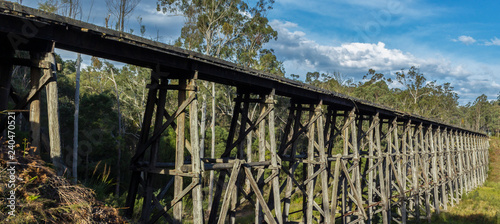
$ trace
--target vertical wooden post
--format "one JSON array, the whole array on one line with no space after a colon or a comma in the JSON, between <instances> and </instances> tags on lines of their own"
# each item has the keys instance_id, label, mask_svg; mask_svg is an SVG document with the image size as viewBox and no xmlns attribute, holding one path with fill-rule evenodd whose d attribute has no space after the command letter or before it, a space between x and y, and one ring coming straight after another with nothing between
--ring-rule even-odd
<instances>
[{"instance_id":1,"label":"vertical wooden post","mask_svg":"<svg viewBox=\"0 0 500 224\"><path fill-rule=\"evenodd\" d=\"M392 214L391 207L392 189L393 175L395 175L392 170L391 168L391 164L392 158L394 154L393 149L393 136L392 138L393 133L391 130L394 123L388 120L388 130L386 139L387 143L386 160L385 168L386 178L385 176L386 184L386 194L388 199L387 202L388 205L387 214L389 222L392 222Z\"/></svg>"},{"instance_id":2,"label":"vertical wooden post","mask_svg":"<svg viewBox=\"0 0 500 224\"><path fill-rule=\"evenodd\" d=\"M442 206L445 211L447 210L448 198L446 191L446 169L444 165L444 154L445 154L443 146L443 133L439 127L437 130L438 145L439 165L439 172L441 177L442 177L440 182L439 183L441 190L441 194L440 201Z\"/></svg>"},{"instance_id":3,"label":"vertical wooden post","mask_svg":"<svg viewBox=\"0 0 500 224\"><path fill-rule=\"evenodd\" d=\"M462 149L464 157L464 161L463 165L464 167L464 180L465 192L468 193L470 188L470 184L469 165L469 152L467 142L467 138L466 133L463 133L462 131L461 139Z\"/></svg>"},{"instance_id":4,"label":"vertical wooden post","mask_svg":"<svg viewBox=\"0 0 500 224\"><path fill-rule=\"evenodd\" d=\"M422 124L420 124L419 129L421 129L420 135L422 151L421 151L424 156L423 163L424 187L425 207L426 213L426 217L429 223L431 222L430 198L431 191L429 183L430 183L429 176L430 167L429 164L429 155L431 154L430 150L429 137L432 133L432 131L431 127L428 127L425 133L425 141L424 139L423 128Z\"/></svg>"},{"instance_id":5,"label":"vertical wooden post","mask_svg":"<svg viewBox=\"0 0 500 224\"><path fill-rule=\"evenodd\" d=\"M355 123L356 115L356 111L354 107L350 114L350 119L355 120L351 124L351 142L353 154L352 173L352 179L354 183L354 189L352 189L352 194L357 201L356 208L360 210L358 213L358 219L362 217L363 212L364 208L363 207L363 203L361 199L356 197L356 192L360 197L362 194L361 184L360 167L360 156L357 131L356 122ZM362 220L361 223L365 223ZM353 209L353 206L350 208Z\"/></svg>"},{"instance_id":6,"label":"vertical wooden post","mask_svg":"<svg viewBox=\"0 0 500 224\"><path fill-rule=\"evenodd\" d=\"M460 195L463 195L465 188L465 182L464 165L464 161L463 142L462 133L461 131L457 131L456 136L456 141L458 153L458 157L459 175L460 191Z\"/></svg>"},{"instance_id":7,"label":"vertical wooden post","mask_svg":"<svg viewBox=\"0 0 500 224\"><path fill-rule=\"evenodd\" d=\"M459 158L458 145L456 141L457 131L451 131L450 134L450 142L452 151L452 155L453 175L453 182L455 203L458 204L460 199L460 185L459 179L460 181L459 164Z\"/></svg>"},{"instance_id":8,"label":"vertical wooden post","mask_svg":"<svg viewBox=\"0 0 500 224\"><path fill-rule=\"evenodd\" d=\"M258 160L261 161L265 161L266 147L266 141L265 137L266 135L266 131L265 127L266 123L264 119L259 125L258 132ZM264 214L260 205L260 203L257 198L257 200L255 204L255 224L259 224L263 222L264 220ZM256 180L258 184L259 182L259 186L264 186L264 168L258 168L257 177L259 178ZM260 115L264 114L266 110L266 104L264 103L260 103ZM263 195L263 187L258 188L261 192ZM250 132L247 136L252 136ZM247 142L250 146L251 148L251 143ZM249 155L247 155L247 159L249 159Z\"/></svg>"},{"instance_id":9,"label":"vertical wooden post","mask_svg":"<svg viewBox=\"0 0 500 224\"><path fill-rule=\"evenodd\" d=\"M308 142L307 153L307 157L309 161L306 166L307 166L307 179L313 178L314 170L314 164L310 161L314 161L314 154L315 132L315 122L312 120L314 116L314 112L309 110L309 119L310 125L307 131ZM305 224L311 224L313 219L313 215L314 185L314 181L310 180L306 185L307 201L306 199L307 204L305 217ZM313 106L311 103L310 107L312 110Z\"/></svg>"},{"instance_id":10,"label":"vertical wooden post","mask_svg":"<svg viewBox=\"0 0 500 224\"><path fill-rule=\"evenodd\" d=\"M397 149L402 161L398 161L398 170L402 186L401 185L402 189L400 189L400 198L402 198L401 207L401 223L406 224L407 220L407 202L408 200L406 196L407 175L407 149L409 133L411 125L410 121L406 121L403 127L403 132L401 138L401 147ZM396 131L396 143L399 138Z\"/></svg>"},{"instance_id":11,"label":"vertical wooden post","mask_svg":"<svg viewBox=\"0 0 500 224\"><path fill-rule=\"evenodd\" d=\"M446 160L447 170L447 177L448 187L449 193L448 191L449 200L448 200L452 208L454 205L454 200L455 202L454 193L453 183L454 181L454 174L452 166L452 153L450 141L450 136L452 131L450 130L445 129L445 138L446 156L447 156Z\"/></svg>"},{"instance_id":12,"label":"vertical wooden post","mask_svg":"<svg viewBox=\"0 0 500 224\"><path fill-rule=\"evenodd\" d=\"M479 174L478 170L479 166L478 161L478 154L477 156L478 151L476 139L476 136L473 134L471 134L472 146L473 158L474 176L474 181L475 185L474 188L478 187L479 185Z\"/></svg>"},{"instance_id":13,"label":"vertical wooden post","mask_svg":"<svg viewBox=\"0 0 500 224\"><path fill-rule=\"evenodd\" d=\"M352 134L354 157L353 159L354 171L352 175L355 183L355 190L360 197L361 198L356 198L357 202L356 206L359 210L357 218L361 220L358 222L364 224L365 217L362 216L364 210L362 196L362 187L361 178L362 180L361 171L361 157L364 138L363 140L362 136L364 116L361 113L353 118L358 120L357 127L356 126L356 122L353 122L352 127L353 127Z\"/></svg>"},{"instance_id":14,"label":"vertical wooden post","mask_svg":"<svg viewBox=\"0 0 500 224\"><path fill-rule=\"evenodd\" d=\"M435 210L438 215L439 213L439 201L438 196L439 198L438 189L438 185L439 179L438 181L437 166L437 155L435 143L435 134L432 125L430 125L428 129L429 137L429 142L430 150L432 158L431 157L432 181L432 186L433 192L432 190L433 205Z\"/></svg>"},{"instance_id":15,"label":"vertical wooden post","mask_svg":"<svg viewBox=\"0 0 500 224\"><path fill-rule=\"evenodd\" d=\"M348 195L349 193L347 189L348 189L348 184L347 178L349 178L348 174L342 172L342 183L341 187L342 191L341 206L341 211L342 223L347 223L351 221L349 216L345 216L345 215L348 211ZM343 157L349 155L349 125L348 125L352 117L348 116L348 111L344 111L344 126L342 132L343 150L342 157L339 158L337 162L341 164L341 166L344 164Z\"/></svg>"},{"instance_id":16,"label":"vertical wooden post","mask_svg":"<svg viewBox=\"0 0 500 224\"><path fill-rule=\"evenodd\" d=\"M378 169L380 189L382 205L382 214L383 224L388 224L390 223L389 214L390 207L389 206L389 199L387 193L387 189L386 178L388 174L385 170L383 165L384 163L383 162L378 165ZM375 129L375 145L377 152L378 156L378 160L382 160L386 163L388 162L386 156L384 156L384 152L382 151L381 136L380 134L382 126L380 123L381 121L379 117L379 114L376 114L374 119L377 123Z\"/></svg>"},{"instance_id":17,"label":"vertical wooden post","mask_svg":"<svg viewBox=\"0 0 500 224\"><path fill-rule=\"evenodd\" d=\"M343 141L343 157L351 156L350 148L353 154L357 152L355 144L357 144L356 133L351 133L356 131L356 125L355 120L356 116L354 109L349 112L345 111L346 113L344 119L345 123L344 128L342 135ZM342 188L343 193L342 198L342 214L346 214L348 212L353 210L352 200L350 200L349 195L350 191L352 196L356 190L350 185L348 185L349 182L348 177L352 180L356 179L355 172L356 160L353 159L350 169L352 170L352 176L349 176L349 173L343 172L343 184ZM347 216L343 216L343 222L347 223L352 221L351 214ZM343 167L343 161L340 161ZM358 159L355 155L354 154L354 158Z\"/></svg>"},{"instance_id":18,"label":"vertical wooden post","mask_svg":"<svg viewBox=\"0 0 500 224\"><path fill-rule=\"evenodd\" d=\"M272 188L274 200L274 208L277 220L279 224L284 224L281 211L281 202L279 180L279 172L278 167L279 169L278 159L276 152L277 152L276 143L275 123L274 96L275 92L273 88L266 101L267 106L272 108L272 109L268 116L269 124L269 135L270 147L272 174L270 175L275 175L272 181Z\"/></svg>"},{"instance_id":19,"label":"vertical wooden post","mask_svg":"<svg viewBox=\"0 0 500 224\"><path fill-rule=\"evenodd\" d=\"M318 140L317 145L320 158L320 169L324 169L321 172L321 186L322 202L324 215L323 217L324 223L330 223L330 219L329 206L328 183L328 172L326 168L328 163L326 154L325 153L324 124L322 107L322 103L317 105L315 112L318 117L317 124Z\"/></svg>"},{"instance_id":20,"label":"vertical wooden post","mask_svg":"<svg viewBox=\"0 0 500 224\"><path fill-rule=\"evenodd\" d=\"M181 172L181 168L184 164L185 138L185 118L186 116L185 111L181 111L177 118L176 139L175 167L176 171ZM173 206L173 212L174 220L175 224L179 224L182 223L183 205L182 200ZM178 102L178 106L182 105L186 99L186 79L179 79ZM174 197L180 197L183 189L183 177L178 175L174 176Z\"/></svg>"},{"instance_id":21,"label":"vertical wooden post","mask_svg":"<svg viewBox=\"0 0 500 224\"><path fill-rule=\"evenodd\" d=\"M30 104L30 110L29 114L30 128L31 133L30 138L31 146L36 148L36 154L39 154L40 150L40 97L40 93L38 93L33 96L33 99ZM30 76L30 86L32 90L38 88L39 83L41 76L41 68L31 67ZM31 60L35 61L41 59L41 55L38 53L33 53L33 52L29 55L31 56ZM34 154L33 149L30 149L30 154Z\"/></svg>"},{"instance_id":22,"label":"vertical wooden post","mask_svg":"<svg viewBox=\"0 0 500 224\"><path fill-rule=\"evenodd\" d=\"M413 196L412 198L413 202L413 206L412 210L414 211L414 217L417 223L420 223L420 194L419 177L418 172L420 172L421 168L419 165L420 154L418 152L418 147L415 146L418 145L418 138L417 134L419 130L414 130L418 127L415 125L411 125L409 132L409 140L408 144L410 149L411 162L412 184L411 182L412 189L411 193Z\"/></svg>"},{"instance_id":23,"label":"vertical wooden post","mask_svg":"<svg viewBox=\"0 0 500 224\"><path fill-rule=\"evenodd\" d=\"M44 69L44 75L51 75L54 80L46 85L47 104L48 116L49 133L50 145L50 156L58 174L58 175L62 175L63 169L60 138L59 121L58 98L57 80L55 60L52 51L45 54L44 61L51 63L51 69Z\"/></svg>"},{"instance_id":24,"label":"vertical wooden post","mask_svg":"<svg viewBox=\"0 0 500 224\"><path fill-rule=\"evenodd\" d=\"M151 71L151 83L149 89L147 101L141 129L141 133L137 144L136 153L143 148L148 140L152 118L154 112L155 104L157 97L157 89L159 84L159 80L154 71ZM131 217L133 213L136 197L141 176L140 177L141 172L133 169L128 193L125 206L129 209L127 209L125 214L127 217ZM144 156L136 155L132 158L130 166L134 169L138 161Z\"/></svg>"},{"instance_id":25,"label":"vertical wooden post","mask_svg":"<svg viewBox=\"0 0 500 224\"><path fill-rule=\"evenodd\" d=\"M191 151L192 165L192 172L196 175L192 180L197 183L192 190L193 204L193 223L202 224L204 220L203 213L202 199L201 172L201 165L199 140L198 127L198 101L196 95L195 99L190 103L189 108L190 134ZM190 95L197 94L196 85L196 81L198 74L197 70L194 75L194 78L189 81L189 85Z\"/></svg>"},{"instance_id":26,"label":"vertical wooden post","mask_svg":"<svg viewBox=\"0 0 500 224\"><path fill-rule=\"evenodd\" d=\"M153 199L153 182L155 174L148 172L143 172L145 180L143 207L141 215L141 221L145 222L149 221L153 207L152 201ZM167 90L164 88L160 88L157 104L156 114L155 119L153 132L155 133L159 132L162 126L163 122L163 116L165 109ZM149 155L149 170L155 169L156 165L158 152L160 145L159 146L160 140L158 139L153 143L151 147L151 151ZM158 84L165 88L168 84L168 79L161 79L161 83Z\"/></svg>"},{"instance_id":27,"label":"vertical wooden post","mask_svg":"<svg viewBox=\"0 0 500 224\"><path fill-rule=\"evenodd\" d=\"M368 217L367 224L371 224L373 217L374 208L371 206L374 202L373 200L374 188L376 188L376 184L374 180L374 174L375 170L373 166L374 166L374 159L375 161L374 154L374 133L373 129L375 128L375 116L370 116L370 128L368 134L368 169L374 169L368 173L367 184L368 191L367 204L369 205L368 210Z\"/></svg>"},{"instance_id":28,"label":"vertical wooden post","mask_svg":"<svg viewBox=\"0 0 500 224\"><path fill-rule=\"evenodd\" d=\"M468 189L467 193L473 190L473 184L472 165L472 156L470 144L470 138L469 133L466 133L465 136L465 148L467 157L466 162L467 160L467 177Z\"/></svg>"}]
</instances>

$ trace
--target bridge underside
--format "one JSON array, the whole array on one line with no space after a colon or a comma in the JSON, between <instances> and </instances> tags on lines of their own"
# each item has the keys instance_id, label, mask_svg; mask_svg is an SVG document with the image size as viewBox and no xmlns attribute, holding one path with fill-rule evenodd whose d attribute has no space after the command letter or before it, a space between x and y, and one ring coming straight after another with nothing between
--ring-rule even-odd
<instances>
[{"instance_id":1,"label":"bridge underside","mask_svg":"<svg viewBox=\"0 0 500 224\"><path fill-rule=\"evenodd\" d=\"M396 111L388 108L238 66L234 64L148 40L6 2L0 2L0 111L7 109L8 95L15 101L16 109L32 108L39 111L39 91L46 86L50 91L48 102L56 102L57 91L54 60L51 54L54 47L88 54L152 69L148 98L136 153L131 162L132 176L127 201L127 214L131 215L134 209L141 209L141 222L152 223L162 219L172 223L180 223L189 219L196 223L235 223L238 215L247 214L250 206L255 214L255 223L290 223L294 222L343 223L401 223L430 220L431 214L458 204L463 194L484 183L488 168L488 138L483 134ZM237 91L224 152L216 156L206 156L200 142L197 87L202 80L233 86ZM32 67L32 90L25 98L19 97L9 85L13 64ZM57 102L48 110L51 117L51 148L58 146ZM169 149L162 139L165 135L176 140L174 150ZM287 108L288 118L281 120L277 119L278 100L280 110ZM217 179L213 190L204 180L211 174ZM159 159L167 150L171 150L171 161ZM143 198L142 208L133 208L138 198ZM166 98L176 94L176 104ZM29 52L30 57L23 57L18 52ZM26 115L36 119L37 112ZM167 109L176 108L174 114Z\"/></svg>"}]
</instances>

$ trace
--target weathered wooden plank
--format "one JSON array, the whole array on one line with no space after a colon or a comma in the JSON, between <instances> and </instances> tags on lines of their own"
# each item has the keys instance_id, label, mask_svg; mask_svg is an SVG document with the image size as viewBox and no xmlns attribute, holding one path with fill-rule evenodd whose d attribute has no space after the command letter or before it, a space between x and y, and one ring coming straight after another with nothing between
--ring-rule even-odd
<instances>
[{"instance_id":1,"label":"weathered wooden plank","mask_svg":"<svg viewBox=\"0 0 500 224\"><path fill-rule=\"evenodd\" d=\"M33 99L30 104L30 108L29 117L31 135L30 138L31 145L37 149L36 153L39 154L40 150L40 109L40 93L37 92L33 97ZM41 74L41 69L36 67L31 67L30 74L30 86L32 90L37 88L40 82ZM33 51L30 55L31 59L38 61L43 57L38 53L33 53ZM30 154L34 154L33 150L30 150Z\"/></svg>"},{"instance_id":2,"label":"weathered wooden plank","mask_svg":"<svg viewBox=\"0 0 500 224\"><path fill-rule=\"evenodd\" d=\"M306 186L306 191L305 200L306 204L304 218L304 222L307 224L312 224L313 216L314 184L315 181L309 181L308 183L304 183ZM310 110L309 115L309 121L310 125L308 126L307 135L308 140L307 153L307 158L310 160L314 160L315 154L314 156L315 128L315 122L311 120L313 120L316 114ZM314 172L314 165L308 162L307 167L307 178L309 179L313 178ZM313 105L310 106L313 107Z\"/></svg>"},{"instance_id":3,"label":"weathered wooden plank","mask_svg":"<svg viewBox=\"0 0 500 224\"><path fill-rule=\"evenodd\" d=\"M319 153L320 161L322 163L319 169L321 170L321 185L322 203L323 207L324 215L322 219L324 223L331 223L330 214L329 210L330 210L329 204L328 185L328 172L326 169L328 165L327 157L325 151L325 141L324 136L325 138L324 127L324 117L322 109L322 102L316 108L315 114L321 113L321 115L316 115L319 116L317 123L317 132L318 138L317 142L319 147L317 149Z\"/></svg>"},{"instance_id":4,"label":"weathered wooden plank","mask_svg":"<svg viewBox=\"0 0 500 224\"><path fill-rule=\"evenodd\" d=\"M204 220L203 214L201 177L202 176L201 169L201 162L200 158L202 153L200 150L198 128L198 101L196 97L191 103L189 107L190 136L191 144L192 170L192 172L197 176L192 179L196 179L197 184L194 187L192 191L193 209L193 222L197 224L202 224ZM194 76L196 78L189 80L189 89L196 89L196 85L197 71ZM190 91L190 95L195 95L198 94L194 91Z\"/></svg>"},{"instance_id":5,"label":"weathered wooden plank","mask_svg":"<svg viewBox=\"0 0 500 224\"><path fill-rule=\"evenodd\" d=\"M57 76L55 66L55 60L54 56L52 52L45 54L44 61L47 61L51 63L51 69L44 69L43 71L44 75L51 76L53 81L47 84L46 87L47 104L48 116L49 135L50 141L50 156L58 175L62 175L63 169L62 153L61 148L59 124L59 114L58 99Z\"/></svg>"},{"instance_id":6,"label":"weathered wooden plank","mask_svg":"<svg viewBox=\"0 0 500 224\"><path fill-rule=\"evenodd\" d=\"M264 198L261 193L259 188L251 173L251 172L250 168L246 167L244 167L245 172L247 177L248 178L252 188L254 191L263 209L269 223L273 223L276 224L274 217L273 217L269 208L265 202Z\"/></svg>"},{"instance_id":7,"label":"weathered wooden plank","mask_svg":"<svg viewBox=\"0 0 500 224\"><path fill-rule=\"evenodd\" d=\"M175 168L177 171L181 171L181 169L184 164L185 140L185 119L186 115L184 110L179 111L179 116L177 116L176 142L175 163ZM183 205L182 201L180 201L173 206L174 224L178 224L182 223ZM185 79L179 79L179 85L181 88L178 92L178 105L180 106L185 103L186 99L186 90L187 84ZM179 197L179 195L183 189L183 176L178 175L174 177L174 197Z\"/></svg>"},{"instance_id":8,"label":"weathered wooden plank","mask_svg":"<svg viewBox=\"0 0 500 224\"><path fill-rule=\"evenodd\" d=\"M421 168L419 165L420 154L418 152L418 130L416 125L411 125L409 132L409 146L411 153L411 163L412 183L411 183L413 198L412 197L413 204L414 218L418 224L420 222L420 190L419 177L418 173Z\"/></svg>"},{"instance_id":9,"label":"weathered wooden plank","mask_svg":"<svg viewBox=\"0 0 500 224\"><path fill-rule=\"evenodd\" d=\"M386 178L388 174L384 168L383 163L382 163L378 165L378 172L380 188L381 197L382 211L382 220L384 224L388 224L390 222L388 214L388 210L390 210L388 200L389 195L388 197L386 186L387 186L385 177ZM373 120L377 122L375 130L375 147L377 154L379 158L378 159L387 163L386 158L387 158L384 154L382 150L381 137L380 133L382 128L382 126L380 123L379 114L376 114Z\"/></svg>"},{"instance_id":10,"label":"weathered wooden plank","mask_svg":"<svg viewBox=\"0 0 500 224\"><path fill-rule=\"evenodd\" d=\"M266 125L265 120L264 120L259 123L258 144L258 156L259 161L265 161L266 147ZM259 224L263 222L264 220L264 216L263 211L261 208L260 203L257 198L257 202L255 206L255 224ZM259 168L257 174L258 177L256 181L257 181L259 186L259 190L261 194L263 193L264 179L263 175L264 173L264 168ZM266 106L268 106L264 103L260 103L260 116L262 116L266 111ZM251 144L251 143L252 142L247 142L247 144ZM249 181L248 177L247 179L247 183Z\"/></svg>"},{"instance_id":11,"label":"weathered wooden plank","mask_svg":"<svg viewBox=\"0 0 500 224\"><path fill-rule=\"evenodd\" d=\"M232 198L234 201L234 197L231 195L235 193L234 192L235 185L239 176L239 172L241 167L240 162L241 164L240 160L236 160L236 161L233 166L227 187L223 198L223 202L221 208L221 212L218 218L217 224L218 223L219 224L225 223L226 216L230 206L230 204L229 204Z\"/></svg>"},{"instance_id":12,"label":"weathered wooden plank","mask_svg":"<svg viewBox=\"0 0 500 224\"><path fill-rule=\"evenodd\" d=\"M275 121L275 105L274 99L275 91L273 90L268 96L266 102L267 105L271 111L269 114L268 119L269 123L268 127L269 131L270 150L271 158L272 175L275 175L272 179L272 187L274 202L274 209L277 221L279 224L283 223L282 211L281 210L280 189L279 182L278 157L276 153L276 144Z\"/></svg>"}]
</instances>

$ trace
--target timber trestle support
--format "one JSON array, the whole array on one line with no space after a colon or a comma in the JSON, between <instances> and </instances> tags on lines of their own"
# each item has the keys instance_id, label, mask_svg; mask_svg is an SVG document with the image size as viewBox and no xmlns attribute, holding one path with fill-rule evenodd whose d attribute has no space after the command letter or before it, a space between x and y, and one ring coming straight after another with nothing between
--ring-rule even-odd
<instances>
[{"instance_id":1,"label":"timber trestle support","mask_svg":"<svg viewBox=\"0 0 500 224\"><path fill-rule=\"evenodd\" d=\"M255 213L255 223L390 223L416 223L430 220L432 212L439 212L459 203L461 196L479 186L486 180L488 165L488 139L484 136L469 132L431 124L405 117L391 117L377 113L362 113L355 107L327 105L321 100L314 102L301 99L289 98L288 116L277 130L275 109L276 95L273 89L264 90L238 87L231 120L224 150L219 158L202 158L200 152L198 126L197 72L180 79L171 79L168 74L153 69L142 130L136 153L132 160L133 173L127 200L128 214L132 214L137 194L144 198L140 221L151 224L162 218L171 223L182 223L184 219L192 219L194 223L235 223L239 213L252 207ZM157 161L158 153L165 148L162 136L174 134L175 146L171 147L173 162ZM204 191L204 172L215 170L217 175L213 192ZM167 113L168 102L178 105L174 114ZM213 194L213 204L206 204L208 194ZM169 101L166 96L176 98L178 102ZM250 115L252 110L257 112L255 117Z\"/></svg>"},{"instance_id":2,"label":"timber trestle support","mask_svg":"<svg viewBox=\"0 0 500 224\"><path fill-rule=\"evenodd\" d=\"M64 161L62 157L59 120L58 90L57 81L57 66L54 51L55 43L50 41L32 41L31 46L18 46L6 44L0 46L0 135L7 134L13 130L7 126L9 120L7 114L13 113L18 119L25 118L29 123L29 130L30 134L29 141L30 145L29 154L40 154L41 149L48 151L52 162L58 175L62 175L64 171ZM21 89L17 89L13 84L13 76L21 72L24 67L31 71L25 76L29 82L29 90L23 94ZM48 126L48 133L44 135L41 131L42 108L41 103L42 90L45 90L47 114L46 115ZM0 43L8 43L8 36L0 34ZM9 99L12 99L14 106L9 108ZM42 135L48 140L42 144ZM16 134L10 134L12 137Z\"/></svg>"}]
</instances>

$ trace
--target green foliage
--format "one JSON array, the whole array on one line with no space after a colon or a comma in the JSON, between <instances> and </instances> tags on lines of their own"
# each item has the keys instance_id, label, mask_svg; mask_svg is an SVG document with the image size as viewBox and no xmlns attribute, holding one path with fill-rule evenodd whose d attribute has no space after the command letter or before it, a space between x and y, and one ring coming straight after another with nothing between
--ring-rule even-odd
<instances>
[{"instance_id":1,"label":"green foliage","mask_svg":"<svg viewBox=\"0 0 500 224\"><path fill-rule=\"evenodd\" d=\"M114 185L112 177L110 176L111 172L111 167L106 164L104 164L102 170L100 167L101 161L99 161L95 167L91 177L90 178L85 184L93 189L98 200L105 200L107 197L112 186Z\"/></svg>"},{"instance_id":2,"label":"green foliage","mask_svg":"<svg viewBox=\"0 0 500 224\"><path fill-rule=\"evenodd\" d=\"M263 45L271 40L276 40L278 33L269 24L267 13L272 7L274 0L260 0L256 1L234 0L200 1L176 0L158 0L157 5L158 11L182 14L186 19L185 24L181 31L181 36L176 40L175 45L190 50L194 50L209 55L235 62L248 67L255 68L280 76L284 76L284 70L282 62L277 59L272 49L263 49ZM249 6L252 2L255 6Z\"/></svg>"},{"instance_id":3,"label":"green foliage","mask_svg":"<svg viewBox=\"0 0 500 224\"><path fill-rule=\"evenodd\" d=\"M40 3L38 3L38 8L43 11L51 13L55 13L58 9L59 8L59 4L57 0L48 0L48 1Z\"/></svg>"},{"instance_id":4,"label":"green foliage","mask_svg":"<svg viewBox=\"0 0 500 224\"><path fill-rule=\"evenodd\" d=\"M434 119L447 123L488 133L492 135L500 134L500 101L488 101L486 95L479 96L472 104L468 104L464 106L459 106L458 101L459 97L450 83L446 83L439 85L434 81L427 81L427 78L416 67L412 67L406 71L402 70L395 73L397 79L393 80L385 77L383 73L377 73L374 69L369 69L368 73L363 77L363 81L356 84L339 73L328 74L330 73L309 72L306 74L305 83L325 89L348 95L374 103L387 106L401 111ZM394 83L404 88L390 88L389 86ZM299 75L290 75L294 80L298 80Z\"/></svg>"}]
</instances>

